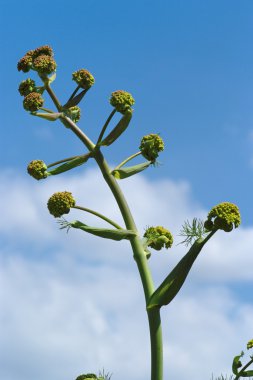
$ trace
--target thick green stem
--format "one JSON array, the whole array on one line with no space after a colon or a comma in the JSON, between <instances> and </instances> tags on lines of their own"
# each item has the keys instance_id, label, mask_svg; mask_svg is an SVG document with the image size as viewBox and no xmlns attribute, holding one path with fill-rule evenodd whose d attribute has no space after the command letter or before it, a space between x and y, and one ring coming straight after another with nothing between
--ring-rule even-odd
<instances>
[{"instance_id":1,"label":"thick green stem","mask_svg":"<svg viewBox=\"0 0 253 380\"><path fill-rule=\"evenodd\" d=\"M93 142L67 117L59 118L65 126L73 131L76 136L83 142L90 152L92 152L105 180L113 194L120 210L127 229L138 232L131 212L124 196L116 180L110 173L110 169L100 150L96 148ZM160 315L160 311L159 308L155 308L147 311L149 323L151 348L151 380L163 380L163 357L162 334ZM141 279L145 296L146 304L148 304L149 299L154 291L154 285L144 249L141 240L140 236L136 236L130 239L133 252L133 255L137 265ZM45 87L59 111L61 107L58 100L49 86ZM114 112L112 112L110 116L113 116Z\"/></svg>"}]
</instances>

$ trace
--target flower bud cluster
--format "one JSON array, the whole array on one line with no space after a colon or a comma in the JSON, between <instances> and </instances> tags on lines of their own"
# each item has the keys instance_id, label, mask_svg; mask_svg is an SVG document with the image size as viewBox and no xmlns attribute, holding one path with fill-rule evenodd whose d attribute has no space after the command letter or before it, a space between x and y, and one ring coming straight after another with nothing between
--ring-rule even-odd
<instances>
[{"instance_id":1,"label":"flower bud cluster","mask_svg":"<svg viewBox=\"0 0 253 380\"><path fill-rule=\"evenodd\" d=\"M74 106L72 107L71 107L64 111L64 112L68 118L69 117L72 121L76 122L75 123L79 121L81 116L81 110L78 106Z\"/></svg>"},{"instance_id":2,"label":"flower bud cluster","mask_svg":"<svg viewBox=\"0 0 253 380\"><path fill-rule=\"evenodd\" d=\"M81 88L85 89L89 89L95 82L95 80L91 73L88 70L84 69L80 69L72 74L72 80L74 80Z\"/></svg>"},{"instance_id":3,"label":"flower bud cluster","mask_svg":"<svg viewBox=\"0 0 253 380\"><path fill-rule=\"evenodd\" d=\"M143 157L144 157L148 160L154 162L157 158L160 152L164 150L164 143L161 137L157 134L150 134L143 137L139 148Z\"/></svg>"},{"instance_id":4,"label":"flower bud cluster","mask_svg":"<svg viewBox=\"0 0 253 380\"><path fill-rule=\"evenodd\" d=\"M35 92L31 92L24 98L23 105L24 109L28 111L33 112L37 111L40 107L42 107L44 103L44 99L42 97L40 93Z\"/></svg>"},{"instance_id":5,"label":"flower bud cluster","mask_svg":"<svg viewBox=\"0 0 253 380\"><path fill-rule=\"evenodd\" d=\"M27 172L34 178L38 180L46 178L48 176L47 169L47 165L41 160L32 160L27 167Z\"/></svg>"},{"instance_id":6,"label":"flower bud cluster","mask_svg":"<svg viewBox=\"0 0 253 380\"><path fill-rule=\"evenodd\" d=\"M84 374L77 377L76 380L98 380L97 376L95 374L89 373L91 374Z\"/></svg>"},{"instance_id":7,"label":"flower bud cluster","mask_svg":"<svg viewBox=\"0 0 253 380\"><path fill-rule=\"evenodd\" d=\"M117 90L119 91L116 91L111 94L110 103L117 111L123 114L135 103L135 101L131 94L127 92L122 90Z\"/></svg>"},{"instance_id":8,"label":"flower bud cluster","mask_svg":"<svg viewBox=\"0 0 253 380\"><path fill-rule=\"evenodd\" d=\"M31 50L26 53L19 61L17 65L18 71L22 71L25 73L30 71L30 69L37 71L38 73L42 75L49 74L56 70L56 63L53 58L53 51L51 47L47 45L45 45L33 50Z\"/></svg>"},{"instance_id":9,"label":"flower bud cluster","mask_svg":"<svg viewBox=\"0 0 253 380\"><path fill-rule=\"evenodd\" d=\"M253 339L251 339L247 344L247 349L249 349L253 348Z\"/></svg>"},{"instance_id":10,"label":"flower bud cluster","mask_svg":"<svg viewBox=\"0 0 253 380\"><path fill-rule=\"evenodd\" d=\"M240 224L241 223L241 219L239 210L237 206L231 203L227 202L222 202L224 203L219 204L212 208L207 217L207 219L204 224L205 230L210 231L220 229L226 232L230 232L233 228L237 228Z\"/></svg>"},{"instance_id":11,"label":"flower bud cluster","mask_svg":"<svg viewBox=\"0 0 253 380\"><path fill-rule=\"evenodd\" d=\"M63 191L65 192L58 192L53 194L49 199L47 205L49 212L56 218L69 213L71 207L75 206L75 200L73 197L71 192Z\"/></svg>"},{"instance_id":12,"label":"flower bud cluster","mask_svg":"<svg viewBox=\"0 0 253 380\"><path fill-rule=\"evenodd\" d=\"M158 226L154 227L150 227L145 231L144 236L147 240L147 246L148 246L156 250L161 250L163 247L167 249L171 247L173 243L173 237L170 231L161 226Z\"/></svg>"},{"instance_id":13,"label":"flower bud cluster","mask_svg":"<svg viewBox=\"0 0 253 380\"><path fill-rule=\"evenodd\" d=\"M36 92L36 86L35 81L30 78L27 79L22 81L19 86L18 90L21 96L26 96L31 93L34 92Z\"/></svg>"}]
</instances>

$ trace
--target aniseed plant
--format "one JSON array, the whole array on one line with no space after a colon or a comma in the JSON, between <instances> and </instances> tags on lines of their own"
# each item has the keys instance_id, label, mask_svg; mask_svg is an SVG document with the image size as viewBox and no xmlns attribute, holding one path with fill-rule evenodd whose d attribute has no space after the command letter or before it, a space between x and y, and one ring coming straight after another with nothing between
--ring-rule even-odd
<instances>
[{"instance_id":1,"label":"aniseed plant","mask_svg":"<svg viewBox=\"0 0 253 380\"><path fill-rule=\"evenodd\" d=\"M113 168L109 166L104 156L104 151L118 139L128 127L133 115L132 107L135 102L131 94L122 90L113 91L110 98L111 111L101 130L98 130L97 139L94 143L77 124L81 115L79 105L95 82L93 75L87 70L82 68L72 73L72 79L75 83L76 88L65 104L61 103L51 86L56 77L56 65L52 48L48 46L42 46L36 49L28 51L19 61L17 66L18 70L27 73L31 71L36 72L41 82L38 86L32 78L24 79L19 86L19 91L23 98L23 106L31 115L55 122L60 121L66 129L70 129L84 145L88 152L47 164L41 160L34 160L29 163L27 170L32 177L39 180L65 172L85 164L90 160L95 160L102 174L114 197L124 221L124 226L119 225L109 217L104 215L99 212L82 206L69 191L65 190L53 194L49 199L47 205L49 211L55 218L59 218L61 228L75 228L102 238L118 241L125 239L129 241L142 284L146 303L146 309L149 326L151 353L151 380L163 380L163 355L162 328L160 316L160 309L171 302L180 290L193 264L203 247L218 230L229 232L240 225L241 220L238 207L232 203L226 202L219 204L212 208L204 222L194 219L192 223L186 222L183 226L181 234L184 238L184 243L191 246L184 256L161 283L158 287L155 287L149 265L151 251L171 248L173 241L172 233L163 226L149 226L142 237L138 231L132 214L119 185L119 181L142 172L155 164L160 152L164 151L164 141L157 133L151 133L143 137L140 142L138 151ZM68 221L63 218L72 208L92 214L108 223L108 228L100 228L88 225L79 220ZM93 374L80 375L76 380L101 379L109 378L109 374L101 373L97 375ZM44 107L44 93L48 94L56 108L52 110ZM129 166L130 161L140 155L145 160L139 164ZM121 114L120 120L109 129L109 125L113 120L113 116L117 113Z\"/></svg>"}]
</instances>

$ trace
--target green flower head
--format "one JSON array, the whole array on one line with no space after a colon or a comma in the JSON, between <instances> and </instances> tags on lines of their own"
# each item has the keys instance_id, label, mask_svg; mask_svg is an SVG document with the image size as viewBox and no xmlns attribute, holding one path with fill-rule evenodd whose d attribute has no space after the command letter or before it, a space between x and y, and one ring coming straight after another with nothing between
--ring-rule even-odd
<instances>
[{"instance_id":1,"label":"green flower head","mask_svg":"<svg viewBox=\"0 0 253 380\"><path fill-rule=\"evenodd\" d=\"M41 55L47 55L53 57L54 53L53 55L53 49L48 45L44 45L40 47L39 47L32 51L32 53L33 59L34 59Z\"/></svg>"},{"instance_id":2,"label":"green flower head","mask_svg":"<svg viewBox=\"0 0 253 380\"><path fill-rule=\"evenodd\" d=\"M75 123L79 121L81 116L81 110L78 106L74 106L69 108L65 111L66 116L68 116L71 120L75 122Z\"/></svg>"},{"instance_id":3,"label":"green flower head","mask_svg":"<svg viewBox=\"0 0 253 380\"><path fill-rule=\"evenodd\" d=\"M150 134L143 137L139 148L143 157L150 161L155 161L157 158L160 152L164 150L164 143L161 137L157 134Z\"/></svg>"},{"instance_id":4,"label":"green flower head","mask_svg":"<svg viewBox=\"0 0 253 380\"><path fill-rule=\"evenodd\" d=\"M89 373L91 374L84 374L77 377L76 380L92 380L96 379L97 380L97 376L95 374Z\"/></svg>"},{"instance_id":5,"label":"green flower head","mask_svg":"<svg viewBox=\"0 0 253 380\"><path fill-rule=\"evenodd\" d=\"M95 80L91 73L88 70L84 69L80 69L72 74L72 80L74 80L81 88L88 89L95 83Z\"/></svg>"},{"instance_id":6,"label":"green flower head","mask_svg":"<svg viewBox=\"0 0 253 380\"><path fill-rule=\"evenodd\" d=\"M28 72L31 69L35 69L33 70L39 71L36 67L37 65L41 66L42 64L40 61L36 63L34 68L34 63L37 58L42 55L44 56L53 57L53 51L51 47L47 45L45 45L33 50L31 50L26 53L19 61L17 65L18 71ZM53 59L52 62L47 64L47 67L54 66L55 66L55 68L49 72L43 71L43 73L49 73L55 70L56 66L56 64ZM45 67L45 62L44 65Z\"/></svg>"},{"instance_id":7,"label":"green flower head","mask_svg":"<svg viewBox=\"0 0 253 380\"><path fill-rule=\"evenodd\" d=\"M36 86L35 81L29 78L20 83L18 90L21 96L26 96L32 92L36 92Z\"/></svg>"},{"instance_id":8,"label":"green flower head","mask_svg":"<svg viewBox=\"0 0 253 380\"><path fill-rule=\"evenodd\" d=\"M56 66L57 66L55 61L51 56L42 54L35 58L33 62L33 66L34 70L38 72L40 74L49 74L56 70Z\"/></svg>"},{"instance_id":9,"label":"green flower head","mask_svg":"<svg viewBox=\"0 0 253 380\"><path fill-rule=\"evenodd\" d=\"M49 212L56 218L69 213L71 207L75 206L75 200L70 192L65 191L63 192L58 192L53 194L49 199L47 205Z\"/></svg>"},{"instance_id":10,"label":"green flower head","mask_svg":"<svg viewBox=\"0 0 253 380\"><path fill-rule=\"evenodd\" d=\"M125 111L129 109L135 102L135 101L131 94L127 92L122 90L117 90L119 91L116 91L111 94L110 103L117 111L123 114L125 113Z\"/></svg>"},{"instance_id":11,"label":"green flower head","mask_svg":"<svg viewBox=\"0 0 253 380\"><path fill-rule=\"evenodd\" d=\"M147 240L147 246L148 246L156 250L161 250L163 247L167 249L171 247L173 243L173 237L169 230L168 230L161 226L156 226L158 227L150 227L145 231L144 236Z\"/></svg>"},{"instance_id":12,"label":"green flower head","mask_svg":"<svg viewBox=\"0 0 253 380\"><path fill-rule=\"evenodd\" d=\"M247 344L247 349L249 349L253 348L253 339L251 339Z\"/></svg>"},{"instance_id":13,"label":"green flower head","mask_svg":"<svg viewBox=\"0 0 253 380\"><path fill-rule=\"evenodd\" d=\"M34 178L38 180L46 178L48 176L47 169L47 165L41 160L32 160L27 167L27 172Z\"/></svg>"},{"instance_id":14,"label":"green flower head","mask_svg":"<svg viewBox=\"0 0 253 380\"><path fill-rule=\"evenodd\" d=\"M28 111L33 112L37 111L39 108L43 106L44 102L44 100L40 94L36 92L31 92L25 97L23 103L24 109Z\"/></svg>"},{"instance_id":15,"label":"green flower head","mask_svg":"<svg viewBox=\"0 0 253 380\"><path fill-rule=\"evenodd\" d=\"M17 65L18 72L19 71L23 71L25 73L29 72L32 66L32 55L28 53L31 53L32 52L28 52L25 56L20 59Z\"/></svg>"},{"instance_id":16,"label":"green flower head","mask_svg":"<svg viewBox=\"0 0 253 380\"><path fill-rule=\"evenodd\" d=\"M237 206L231 203L227 202L224 202L219 204L212 208L207 217L207 219L204 224L204 226L206 230L211 231L215 229L220 229L225 231L226 232L230 232L233 228L237 228L240 224L241 223L241 219L239 209Z\"/></svg>"}]
</instances>

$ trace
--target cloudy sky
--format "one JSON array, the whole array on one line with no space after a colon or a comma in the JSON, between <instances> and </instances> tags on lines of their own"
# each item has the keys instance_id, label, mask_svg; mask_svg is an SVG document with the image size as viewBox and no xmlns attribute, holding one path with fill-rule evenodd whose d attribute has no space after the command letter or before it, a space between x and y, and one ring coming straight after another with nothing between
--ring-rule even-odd
<instances>
[{"instance_id":1,"label":"cloudy sky","mask_svg":"<svg viewBox=\"0 0 253 380\"><path fill-rule=\"evenodd\" d=\"M160 133L166 144L166 149L159 159L161 165L131 179L120 182L141 233L150 225L163 225L173 232L176 245L168 252L154 252L149 262L157 286L186 252L178 235L183 222L194 217L204 218L212 206L225 201L236 203L241 210L242 226L229 234L218 232L203 250L180 293L170 306L163 309L165 379L184 380L186 376L198 380L209 379L222 373L230 374L232 356L240 353L249 339L253 339L253 216L252 188L253 184L253 115L252 111L253 73L253 5L252 1L155 0L106 1L78 0L72 3L46 0L42 3L28 0L24 3L1 0L1 44L2 58L0 62L2 132L0 169L1 173L0 192L1 205L0 236L0 378L4 380L74 380L79 374L104 369L113 374L112 380L123 379L143 380L149 378L149 340L143 293L137 269L127 242L113 242L96 238L74 229L67 234L59 229L55 219L47 211L46 202L55 191L71 191L80 205L98 210L122 224L118 209L97 168L92 162L70 173L37 182L26 174L26 165L33 159L42 159L48 163L84 152L81 143L58 122L52 123L31 116L22 109L22 100L17 90L19 83L28 76L16 71L17 61L29 50L45 44L53 46L57 63L57 78L53 86L62 102L66 101L74 89L70 74L80 68L86 68L95 76L96 84L86 96L79 125L94 141L111 110L108 100L111 92L120 89L131 92L136 100L133 119L128 130L112 147L103 150L111 167L137 151L141 137L148 133ZM90 225L102 225L93 217L74 211L67 216L69 220L79 219Z\"/></svg>"}]
</instances>

